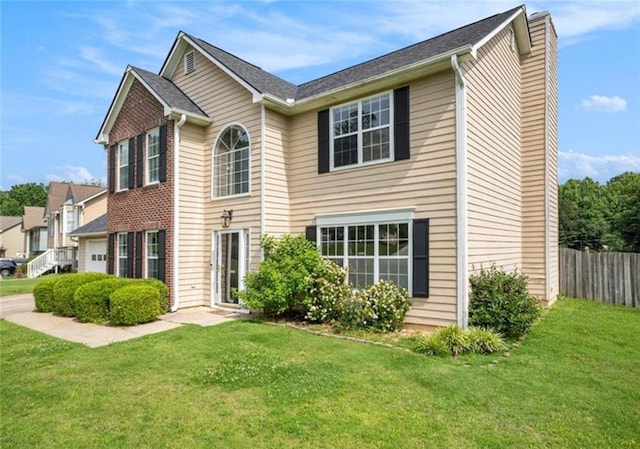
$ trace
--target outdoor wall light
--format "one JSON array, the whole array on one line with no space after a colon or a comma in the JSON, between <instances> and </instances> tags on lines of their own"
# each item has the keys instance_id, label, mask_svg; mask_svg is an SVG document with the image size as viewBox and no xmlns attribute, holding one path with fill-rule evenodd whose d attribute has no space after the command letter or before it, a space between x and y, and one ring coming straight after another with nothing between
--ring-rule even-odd
<instances>
[{"instance_id":1,"label":"outdoor wall light","mask_svg":"<svg viewBox=\"0 0 640 449\"><path fill-rule=\"evenodd\" d=\"M232 220L233 210L223 210L223 212L221 216L220 215L222 227L224 228L228 228L230 223Z\"/></svg>"}]
</instances>

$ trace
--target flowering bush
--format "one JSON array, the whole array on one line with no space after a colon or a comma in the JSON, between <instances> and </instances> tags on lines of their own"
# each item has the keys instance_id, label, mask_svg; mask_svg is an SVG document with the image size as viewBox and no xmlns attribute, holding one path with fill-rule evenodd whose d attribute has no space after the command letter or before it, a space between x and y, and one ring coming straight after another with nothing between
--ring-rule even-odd
<instances>
[{"instance_id":1,"label":"flowering bush","mask_svg":"<svg viewBox=\"0 0 640 449\"><path fill-rule=\"evenodd\" d=\"M323 323L331 322L340 318L344 302L352 295L351 288L346 282L346 278L348 269L340 266L329 260L323 259L315 278L312 281L312 286L310 292L311 296L311 300L306 312L305 319L309 321Z\"/></svg>"},{"instance_id":2,"label":"flowering bush","mask_svg":"<svg viewBox=\"0 0 640 449\"><path fill-rule=\"evenodd\" d=\"M367 289L357 291L355 295L344 302L340 321L347 327L356 328L368 328L383 332L392 332L401 330L405 316L411 305L407 290L397 287L393 282L382 280Z\"/></svg>"}]
</instances>

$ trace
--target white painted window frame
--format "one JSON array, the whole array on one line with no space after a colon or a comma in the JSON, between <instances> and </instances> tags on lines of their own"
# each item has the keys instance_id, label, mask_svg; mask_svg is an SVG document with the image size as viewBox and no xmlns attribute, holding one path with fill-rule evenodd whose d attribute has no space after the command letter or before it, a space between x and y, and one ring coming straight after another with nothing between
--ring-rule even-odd
<instances>
[{"instance_id":1,"label":"white painted window frame","mask_svg":"<svg viewBox=\"0 0 640 449\"><path fill-rule=\"evenodd\" d=\"M128 140L124 140L117 143L117 164L118 168L117 173L117 191L124 191L128 190L130 180L128 179L129 167L129 150ZM127 177L127 182L125 183L125 187L122 187L122 179L123 181L122 173L123 169L126 169ZM126 149L127 157L123 159L122 154L124 149Z\"/></svg>"},{"instance_id":2,"label":"white painted window frame","mask_svg":"<svg viewBox=\"0 0 640 449\"><path fill-rule=\"evenodd\" d=\"M123 259L127 261L129 251L132 249L128 247L128 233L124 232L124 233L117 233L116 243L117 251L116 250L117 256L117 264L116 271L119 277L126 277L126 272L124 276L121 275L120 270L122 266L121 260ZM121 252L121 238L124 242L123 246L127 249L127 253L123 258Z\"/></svg>"},{"instance_id":3,"label":"white painted window frame","mask_svg":"<svg viewBox=\"0 0 640 449\"><path fill-rule=\"evenodd\" d=\"M159 183L160 166L160 131L158 127L147 132L145 136L145 185L151 185ZM157 152L155 155L151 156L149 151L151 147L149 141L150 137L155 136L153 135L157 136ZM157 179L153 180L151 178L151 163L152 159L158 160L158 166Z\"/></svg>"},{"instance_id":4,"label":"white painted window frame","mask_svg":"<svg viewBox=\"0 0 640 449\"><path fill-rule=\"evenodd\" d=\"M144 257L145 264L144 271L144 277L149 279L149 260L158 260L158 253L154 256L150 253L149 249L150 235L155 234L157 239L159 234L159 230L149 230L145 232ZM160 250L159 249L159 242L157 242L158 247L156 251ZM159 266L158 268L158 274L159 272Z\"/></svg>"},{"instance_id":5,"label":"white painted window frame","mask_svg":"<svg viewBox=\"0 0 640 449\"><path fill-rule=\"evenodd\" d=\"M389 90L338 105L331 107L329 113L330 143L329 153L330 163L330 171L338 171L389 162L394 160L395 156L394 146L394 94L393 90ZM336 136L334 126L334 110L357 103L358 107L358 128L357 133L358 163L339 167L335 167L334 160L334 147L335 139L347 135ZM362 127L362 103L372 98L383 96L384 95L389 95L389 124L363 130ZM363 162L363 133L387 127L389 127L389 157Z\"/></svg>"},{"instance_id":6,"label":"white painted window frame","mask_svg":"<svg viewBox=\"0 0 640 449\"><path fill-rule=\"evenodd\" d=\"M251 189L252 188L251 181L252 173L251 175L252 139L250 134L245 126L238 122L232 122L222 128L215 139L212 152L211 191L211 200L227 199L232 198L246 196L250 195ZM224 133L233 127L240 127L246 134L249 142L248 149L248 167L247 171L248 175L247 191L235 194L220 195L216 195L216 185L217 151L218 145L221 140ZM234 183L230 181L227 185L227 189Z\"/></svg>"}]
</instances>

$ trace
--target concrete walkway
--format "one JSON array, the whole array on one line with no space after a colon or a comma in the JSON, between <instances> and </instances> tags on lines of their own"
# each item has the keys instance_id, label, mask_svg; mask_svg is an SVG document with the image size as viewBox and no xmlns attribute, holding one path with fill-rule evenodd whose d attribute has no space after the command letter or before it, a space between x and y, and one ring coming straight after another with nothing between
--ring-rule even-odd
<instances>
[{"instance_id":1,"label":"concrete walkway","mask_svg":"<svg viewBox=\"0 0 640 449\"><path fill-rule=\"evenodd\" d=\"M240 316L239 314L203 307L197 307L179 310L162 316L156 321L141 325L126 327L118 327L106 326L89 323L81 323L72 318L55 316L51 313L41 313L35 312L35 303L32 294L19 295L0 297L0 317L14 323L52 336L73 342L84 344L90 347L98 347L176 328L184 324L196 324L202 326L211 326L232 320Z\"/></svg>"}]
</instances>

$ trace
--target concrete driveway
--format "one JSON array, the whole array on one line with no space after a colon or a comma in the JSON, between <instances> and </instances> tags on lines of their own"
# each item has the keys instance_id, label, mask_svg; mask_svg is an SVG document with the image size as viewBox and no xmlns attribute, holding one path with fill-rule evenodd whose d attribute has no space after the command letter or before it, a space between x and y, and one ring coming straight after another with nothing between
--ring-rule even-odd
<instances>
[{"instance_id":1,"label":"concrete driveway","mask_svg":"<svg viewBox=\"0 0 640 449\"><path fill-rule=\"evenodd\" d=\"M84 344L90 347L98 347L176 328L184 324L196 324L202 326L209 326L222 323L237 318L239 314L216 311L206 307L197 307L181 310L161 316L159 320L141 325L125 327L106 326L89 323L81 323L72 318L61 317L48 313L41 313L35 312L35 303L32 294L17 295L0 297L0 317L14 323L52 336L73 342Z\"/></svg>"}]
</instances>

